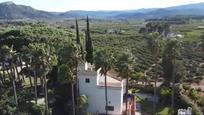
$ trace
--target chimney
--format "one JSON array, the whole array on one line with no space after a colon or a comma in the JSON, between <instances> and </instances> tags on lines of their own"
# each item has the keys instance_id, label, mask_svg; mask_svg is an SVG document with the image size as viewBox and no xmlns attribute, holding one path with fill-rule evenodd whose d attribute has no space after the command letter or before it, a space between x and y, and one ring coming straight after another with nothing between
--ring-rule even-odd
<instances>
[{"instance_id":1,"label":"chimney","mask_svg":"<svg viewBox=\"0 0 204 115\"><path fill-rule=\"evenodd\" d=\"M87 62L85 62L85 68L86 72L88 70L93 70L93 68L91 64Z\"/></svg>"}]
</instances>

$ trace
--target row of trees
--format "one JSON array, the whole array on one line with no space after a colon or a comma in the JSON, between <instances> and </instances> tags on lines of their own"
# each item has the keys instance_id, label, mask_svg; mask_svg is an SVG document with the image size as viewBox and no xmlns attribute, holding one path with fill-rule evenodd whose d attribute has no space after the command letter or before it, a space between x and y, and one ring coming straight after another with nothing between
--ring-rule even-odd
<instances>
[{"instance_id":1,"label":"row of trees","mask_svg":"<svg viewBox=\"0 0 204 115\"><path fill-rule=\"evenodd\" d=\"M12 47L4 46L3 45L0 51L4 53L2 61L3 65L1 70L3 71L3 75L2 76L4 80L3 79L2 84L4 87L6 81L8 80L12 81L13 91L15 102L16 107L18 107L18 100L16 88L20 88L15 86L17 85L15 84L23 85L20 83L24 82L24 75L29 76L29 77L33 76L34 78L34 83L35 101L36 105L37 103L37 80L38 78L42 79L42 85L44 89L45 103L45 113L49 112L48 111L48 104L47 85L47 79L46 77L49 72L54 65L56 65L57 61L54 48L50 46L43 43L42 44L38 43L32 43L27 46L23 47L22 52L15 52ZM22 73L23 75L20 75L19 68L21 68L20 72L23 72L23 69L27 72ZM21 62L25 62L27 66L23 68L23 63ZM30 79L30 85L32 85L31 78ZM5 74L5 71L7 71L7 74ZM19 77L22 76L22 78Z\"/></svg>"},{"instance_id":2,"label":"row of trees","mask_svg":"<svg viewBox=\"0 0 204 115\"><path fill-rule=\"evenodd\" d=\"M170 32L170 25L168 23L158 22L149 22L144 26L146 27L140 28L139 33L140 33L144 34L145 32L145 34L150 33L158 32L160 35L167 36Z\"/></svg>"}]
</instances>

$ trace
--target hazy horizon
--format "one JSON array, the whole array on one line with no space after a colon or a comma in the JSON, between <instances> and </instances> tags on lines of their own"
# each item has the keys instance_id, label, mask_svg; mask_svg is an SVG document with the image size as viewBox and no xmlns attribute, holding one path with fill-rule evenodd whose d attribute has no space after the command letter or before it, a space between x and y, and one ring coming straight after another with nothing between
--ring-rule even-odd
<instances>
[{"instance_id":1,"label":"hazy horizon","mask_svg":"<svg viewBox=\"0 0 204 115\"><path fill-rule=\"evenodd\" d=\"M199 3L204 2L204 0L160 0L99 0L101 1L97 0L0 0L0 3L10 1L14 2L16 4L21 5L25 5L30 6L36 9L41 10L55 12L63 12L73 10L77 10L96 11L114 11L127 10L131 10L151 8L162 8L174 6L190 4Z\"/></svg>"}]
</instances>

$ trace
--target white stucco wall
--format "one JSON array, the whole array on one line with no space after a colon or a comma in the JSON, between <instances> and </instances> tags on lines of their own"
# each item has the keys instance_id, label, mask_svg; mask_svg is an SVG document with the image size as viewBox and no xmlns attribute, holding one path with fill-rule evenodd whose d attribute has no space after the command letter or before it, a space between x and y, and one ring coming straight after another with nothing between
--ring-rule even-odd
<instances>
[{"instance_id":1,"label":"white stucco wall","mask_svg":"<svg viewBox=\"0 0 204 115\"><path fill-rule=\"evenodd\" d=\"M79 84L79 88L80 94L85 94L88 98L88 107L87 111L93 113L91 114L100 113L105 113L105 91L104 87L100 86L97 86L97 76L96 78L97 74L95 71L95 73L91 75L81 74L80 73L78 74ZM123 93L124 93L123 89L118 87L116 88L112 87L108 87L107 94L108 92L108 101L109 101L108 105L110 106L114 106L114 111L109 111L109 114L119 115L122 114L123 97ZM90 80L90 83L86 83L85 80L87 78L91 79Z\"/></svg>"},{"instance_id":2,"label":"white stucco wall","mask_svg":"<svg viewBox=\"0 0 204 115\"><path fill-rule=\"evenodd\" d=\"M123 88L123 94L127 93L126 92L126 79L123 79L122 82L123 87L122 85Z\"/></svg>"}]
</instances>

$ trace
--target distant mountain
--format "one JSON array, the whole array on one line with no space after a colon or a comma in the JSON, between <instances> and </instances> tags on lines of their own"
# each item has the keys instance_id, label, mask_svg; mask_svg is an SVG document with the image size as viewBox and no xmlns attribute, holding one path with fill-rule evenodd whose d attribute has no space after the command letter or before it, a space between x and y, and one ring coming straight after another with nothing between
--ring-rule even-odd
<instances>
[{"instance_id":1,"label":"distant mountain","mask_svg":"<svg viewBox=\"0 0 204 115\"><path fill-rule=\"evenodd\" d=\"M198 4L193 4L183 5L171 7L167 8L172 10L174 9L178 9L177 10L179 9L181 10L190 9L199 9L204 10L204 3L196 3Z\"/></svg>"},{"instance_id":2,"label":"distant mountain","mask_svg":"<svg viewBox=\"0 0 204 115\"><path fill-rule=\"evenodd\" d=\"M108 12L105 12L101 11L103 12L99 11L85 11L77 10L75 11L70 11L60 14L60 16L65 17L87 17L85 16L94 17L106 17L110 15L111 17L112 15L112 14Z\"/></svg>"},{"instance_id":3,"label":"distant mountain","mask_svg":"<svg viewBox=\"0 0 204 115\"><path fill-rule=\"evenodd\" d=\"M48 12L37 10L32 8L32 7L21 5L16 5L15 3L11 2L5 2L0 4L0 19L41 19L52 18L56 17L52 14Z\"/></svg>"},{"instance_id":4,"label":"distant mountain","mask_svg":"<svg viewBox=\"0 0 204 115\"><path fill-rule=\"evenodd\" d=\"M199 3L197 4L193 4L177 6L165 8L162 8L150 10L147 9L146 12L138 12L126 13L122 13L114 17L117 18L129 18L127 19L134 18L155 18L166 17L170 17L180 15L186 16L184 15L195 16L204 16L204 3Z\"/></svg>"},{"instance_id":5,"label":"distant mountain","mask_svg":"<svg viewBox=\"0 0 204 115\"><path fill-rule=\"evenodd\" d=\"M86 11L80 10L76 10L74 11L70 11L63 13L60 14L61 17L84 17L88 16L92 18L107 18L114 17L122 13L132 13L136 11L134 10L135 11L130 10L124 11Z\"/></svg>"},{"instance_id":6,"label":"distant mountain","mask_svg":"<svg viewBox=\"0 0 204 115\"><path fill-rule=\"evenodd\" d=\"M114 11L86 11L80 10L64 12L48 12L37 10L31 7L22 5L16 5L15 3L11 2L3 2L5 3L0 3L0 19L49 19L47 20L54 19L71 18L80 17L84 17L88 16L92 18L114 19L140 19L157 18L170 16L185 15L204 16L204 3L193 4L177 6L165 8L158 8L142 9L134 10Z\"/></svg>"},{"instance_id":7,"label":"distant mountain","mask_svg":"<svg viewBox=\"0 0 204 115\"><path fill-rule=\"evenodd\" d=\"M155 11L156 9L157 8L152 8L150 9L145 9L133 10L129 10L113 11L88 11L78 10L70 11L63 13L60 14L61 17L84 17L88 16L92 18L109 18L107 19L114 18L112 19L116 18L121 15L125 14L129 15L130 14L138 14L136 13L141 14L146 13L151 11Z\"/></svg>"}]
</instances>

